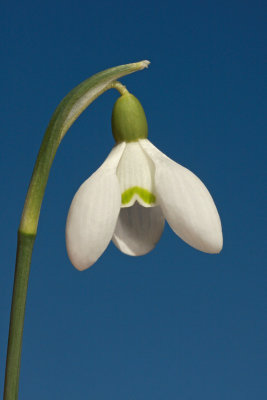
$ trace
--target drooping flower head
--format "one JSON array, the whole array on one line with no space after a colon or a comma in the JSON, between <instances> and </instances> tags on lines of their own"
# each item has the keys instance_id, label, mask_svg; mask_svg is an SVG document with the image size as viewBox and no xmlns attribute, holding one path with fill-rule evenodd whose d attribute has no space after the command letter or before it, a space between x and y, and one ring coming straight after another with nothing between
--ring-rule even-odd
<instances>
[{"instance_id":1,"label":"drooping flower head","mask_svg":"<svg viewBox=\"0 0 267 400\"><path fill-rule=\"evenodd\" d=\"M147 138L148 127L146 117L142 106L135 96L126 91L115 103L112 114L112 129L116 144L104 162L96 172L82 184L74 197L68 215L66 227L66 241L68 254L71 261L77 269L83 270L93 265L105 250L111 240L123 253L134 256L143 255L151 251L159 240L162 234L166 220L174 232L187 243L198 250L209 253L217 253L221 251L223 242L221 224L217 210L212 198L204 184L192 172L170 159L153 145Z\"/></svg>"}]
</instances>

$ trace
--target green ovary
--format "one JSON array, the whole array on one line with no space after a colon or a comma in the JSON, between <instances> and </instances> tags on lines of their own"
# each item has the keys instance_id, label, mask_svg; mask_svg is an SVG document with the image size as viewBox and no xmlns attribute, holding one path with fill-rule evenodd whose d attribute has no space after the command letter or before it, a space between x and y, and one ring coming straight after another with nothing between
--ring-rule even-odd
<instances>
[{"instance_id":1,"label":"green ovary","mask_svg":"<svg viewBox=\"0 0 267 400\"><path fill-rule=\"evenodd\" d=\"M145 203L150 204L155 203L156 199L155 195L150 192L149 191L138 186L135 186L128 189L122 193L122 200L121 200L123 205L128 204L131 200L134 195L137 194Z\"/></svg>"}]
</instances>

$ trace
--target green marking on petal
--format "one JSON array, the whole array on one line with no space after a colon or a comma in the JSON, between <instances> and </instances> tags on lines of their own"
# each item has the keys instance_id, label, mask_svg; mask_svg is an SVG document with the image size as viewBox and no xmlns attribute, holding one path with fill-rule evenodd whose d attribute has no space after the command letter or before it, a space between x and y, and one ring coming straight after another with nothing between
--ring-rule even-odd
<instances>
[{"instance_id":1,"label":"green marking on petal","mask_svg":"<svg viewBox=\"0 0 267 400\"><path fill-rule=\"evenodd\" d=\"M150 204L154 203L156 202L156 198L154 194L143 188L138 186L135 186L128 189L122 193L122 204L128 204L131 200L134 195L137 194L145 203Z\"/></svg>"}]
</instances>

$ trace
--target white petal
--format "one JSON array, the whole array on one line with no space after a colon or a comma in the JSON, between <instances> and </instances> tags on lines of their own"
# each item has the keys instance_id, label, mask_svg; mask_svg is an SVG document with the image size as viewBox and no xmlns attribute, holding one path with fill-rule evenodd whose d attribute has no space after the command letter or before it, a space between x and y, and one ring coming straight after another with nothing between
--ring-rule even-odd
<instances>
[{"instance_id":1,"label":"white petal","mask_svg":"<svg viewBox=\"0 0 267 400\"><path fill-rule=\"evenodd\" d=\"M154 166L152 162L143 150L138 142L131 142L126 144L125 150L120 160L117 170L117 174L120 184L122 196L122 207L128 207L133 205L137 201L146 208L155 205L154 186Z\"/></svg>"},{"instance_id":2,"label":"white petal","mask_svg":"<svg viewBox=\"0 0 267 400\"><path fill-rule=\"evenodd\" d=\"M221 223L217 210L212 198L204 184L192 172L173 161L161 152L146 139L139 141L143 148L151 158L155 165L155 189L158 202L162 208L163 213L169 224L176 234L180 236L185 242L197 249L209 253L217 253L221 251L223 243Z\"/></svg>"},{"instance_id":3,"label":"white petal","mask_svg":"<svg viewBox=\"0 0 267 400\"><path fill-rule=\"evenodd\" d=\"M136 203L131 207L123 208L121 209L114 235L112 240L117 247L124 253L134 256L144 255L153 249L161 237L164 227L164 218L161 210L159 206L149 208L140 206L140 204Z\"/></svg>"},{"instance_id":4,"label":"white petal","mask_svg":"<svg viewBox=\"0 0 267 400\"><path fill-rule=\"evenodd\" d=\"M108 245L113 235L120 209L121 197L119 183L116 174L116 169L121 156L125 147L125 142L114 147L114 148L100 168L88 179L82 184L73 199L68 215L66 226L66 244L69 257L73 265L79 270L83 270L91 266L102 254Z\"/></svg>"}]
</instances>

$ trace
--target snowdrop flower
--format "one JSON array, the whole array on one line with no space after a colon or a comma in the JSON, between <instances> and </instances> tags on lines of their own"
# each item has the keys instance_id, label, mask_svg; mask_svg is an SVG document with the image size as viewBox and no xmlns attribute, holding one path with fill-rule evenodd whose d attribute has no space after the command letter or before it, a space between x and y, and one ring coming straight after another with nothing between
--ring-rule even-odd
<instances>
[{"instance_id":1,"label":"snowdrop flower","mask_svg":"<svg viewBox=\"0 0 267 400\"><path fill-rule=\"evenodd\" d=\"M192 172L173 161L154 146L147 138L147 124L144 111L140 103L134 96L127 92L116 101L112 115L112 128L114 137L117 143L110 153L105 161L95 173L81 185L72 202L67 219L66 230L66 240L67 250L70 260L77 269L83 270L95 263L105 250L111 240L123 253L134 256L144 255L152 250L159 240L163 232L165 219L176 234L187 243L198 250L209 253L219 253L222 248L222 232L220 219L215 205L212 198L204 184Z\"/></svg>"}]
</instances>

